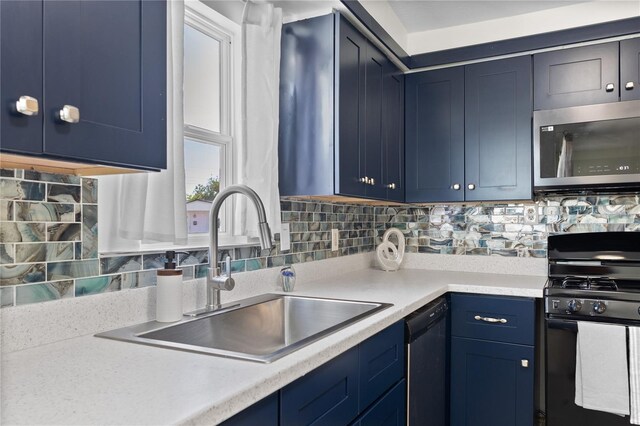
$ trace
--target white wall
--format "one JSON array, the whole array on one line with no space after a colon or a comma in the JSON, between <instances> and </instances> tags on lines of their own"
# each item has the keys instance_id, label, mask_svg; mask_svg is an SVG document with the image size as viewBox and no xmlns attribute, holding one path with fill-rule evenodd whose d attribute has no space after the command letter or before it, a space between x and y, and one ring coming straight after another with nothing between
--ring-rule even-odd
<instances>
[{"instance_id":1,"label":"white wall","mask_svg":"<svg viewBox=\"0 0 640 426\"><path fill-rule=\"evenodd\" d=\"M640 16L640 2L635 1L609 1L589 2L510 17L429 31L411 33L407 35L407 51L410 55L471 45L519 37L616 20Z\"/></svg>"},{"instance_id":2,"label":"white wall","mask_svg":"<svg viewBox=\"0 0 640 426\"><path fill-rule=\"evenodd\" d=\"M360 0L361 4L397 43L406 51L408 50L408 34L406 29L387 1L383 0Z\"/></svg>"}]
</instances>

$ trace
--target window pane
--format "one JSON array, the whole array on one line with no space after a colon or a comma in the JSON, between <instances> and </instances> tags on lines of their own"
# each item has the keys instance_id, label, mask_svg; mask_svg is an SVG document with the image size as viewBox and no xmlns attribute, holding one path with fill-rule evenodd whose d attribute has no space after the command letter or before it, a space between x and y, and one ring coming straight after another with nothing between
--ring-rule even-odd
<instances>
[{"instance_id":1,"label":"window pane","mask_svg":"<svg viewBox=\"0 0 640 426\"><path fill-rule=\"evenodd\" d=\"M185 137L185 173L187 200L188 233L205 233L209 231L209 213L211 202L220 189L221 163L220 159L221 151L220 146L199 142Z\"/></svg>"},{"instance_id":2,"label":"window pane","mask_svg":"<svg viewBox=\"0 0 640 426\"><path fill-rule=\"evenodd\" d=\"M220 133L220 106L221 102L220 93L221 78L220 67L220 43L221 42L185 24L184 31L184 117L185 123L207 129L216 132Z\"/></svg>"}]
</instances>

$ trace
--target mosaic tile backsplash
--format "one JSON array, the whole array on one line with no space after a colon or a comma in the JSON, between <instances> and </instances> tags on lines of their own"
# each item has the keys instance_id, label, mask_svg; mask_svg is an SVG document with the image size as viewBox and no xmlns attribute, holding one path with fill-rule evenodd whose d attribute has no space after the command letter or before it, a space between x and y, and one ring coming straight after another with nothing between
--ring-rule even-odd
<instances>
[{"instance_id":1,"label":"mosaic tile backsplash","mask_svg":"<svg viewBox=\"0 0 640 426\"><path fill-rule=\"evenodd\" d=\"M550 196L531 202L537 207L538 217L534 223L525 223L524 206L516 204L481 204L469 206L461 205L421 207L375 207L376 244L380 244L382 235L387 228L393 226L401 229L406 237L407 252L479 255L491 255L546 258L547 252L547 238L550 234L578 232L640 231L640 197L636 195L602 195L598 196Z\"/></svg>"},{"instance_id":2,"label":"mosaic tile backsplash","mask_svg":"<svg viewBox=\"0 0 640 426\"><path fill-rule=\"evenodd\" d=\"M5 307L156 285L156 270L164 267L164 252L103 256L98 255L97 181L93 179L18 170L1 169L0 174L0 306ZM243 272L371 251L374 246L374 207L282 200L282 221L291 223L291 249L285 253L280 250L279 235L275 235L275 246L269 253L262 253L258 246L239 247L219 250L219 262L230 255L232 272ZM177 262L185 280L206 276L208 264L208 249L204 247L177 254ZM340 248L337 252L330 251L331 229L340 229Z\"/></svg>"},{"instance_id":3,"label":"mosaic tile backsplash","mask_svg":"<svg viewBox=\"0 0 640 426\"><path fill-rule=\"evenodd\" d=\"M282 222L290 223L292 249L284 253L280 248L279 235L275 234L276 246L268 253L262 253L257 245L220 250L220 261L230 255L232 272L243 272L372 251L386 229L393 226L401 229L407 237L407 252L532 257L546 257L546 238L551 233L609 231L640 231L640 199L638 195L603 195L599 196L553 196L536 200L538 215L536 223L525 223L523 204L442 205L425 207L405 206L369 206L323 202L300 199L281 200ZM113 256L98 256L97 180L29 171L2 169L0 173L0 307L12 306L156 285L156 270L164 266L164 253L135 253ZM177 254L177 260L185 280L206 276L208 249L199 248ZM340 249L335 252L330 250L331 229L340 229Z\"/></svg>"}]
</instances>

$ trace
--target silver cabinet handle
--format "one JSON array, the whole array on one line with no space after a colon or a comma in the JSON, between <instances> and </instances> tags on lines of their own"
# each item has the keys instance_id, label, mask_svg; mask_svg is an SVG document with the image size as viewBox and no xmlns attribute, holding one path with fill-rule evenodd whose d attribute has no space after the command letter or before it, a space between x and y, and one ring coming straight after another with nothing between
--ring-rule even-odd
<instances>
[{"instance_id":1,"label":"silver cabinet handle","mask_svg":"<svg viewBox=\"0 0 640 426\"><path fill-rule=\"evenodd\" d=\"M69 123L78 123L80 120L80 111L77 107L70 105L64 105L59 112L59 117L61 121Z\"/></svg>"},{"instance_id":2,"label":"silver cabinet handle","mask_svg":"<svg viewBox=\"0 0 640 426\"><path fill-rule=\"evenodd\" d=\"M614 90L615 86L613 83L610 83L605 86L606 93L607 92L612 92Z\"/></svg>"},{"instance_id":3,"label":"silver cabinet handle","mask_svg":"<svg viewBox=\"0 0 640 426\"><path fill-rule=\"evenodd\" d=\"M452 185L452 189L457 191L461 189L461 185L458 183L456 183Z\"/></svg>"},{"instance_id":4,"label":"silver cabinet handle","mask_svg":"<svg viewBox=\"0 0 640 426\"><path fill-rule=\"evenodd\" d=\"M521 361L521 366L525 368L528 368L529 366L529 360L523 359Z\"/></svg>"},{"instance_id":5,"label":"silver cabinet handle","mask_svg":"<svg viewBox=\"0 0 640 426\"><path fill-rule=\"evenodd\" d=\"M476 187L475 184L471 183L472 184L468 184L467 188L470 190L475 190Z\"/></svg>"},{"instance_id":6,"label":"silver cabinet handle","mask_svg":"<svg viewBox=\"0 0 640 426\"><path fill-rule=\"evenodd\" d=\"M390 189L394 190L396 189L396 185L395 183L391 183L387 185L387 188Z\"/></svg>"},{"instance_id":7,"label":"silver cabinet handle","mask_svg":"<svg viewBox=\"0 0 640 426\"><path fill-rule=\"evenodd\" d=\"M369 180L369 178L365 176L365 177L360 178L359 181L362 183L368 184Z\"/></svg>"},{"instance_id":8,"label":"silver cabinet handle","mask_svg":"<svg viewBox=\"0 0 640 426\"><path fill-rule=\"evenodd\" d=\"M632 81L630 81L625 84L625 89L628 90L633 90L634 88L634 82Z\"/></svg>"},{"instance_id":9,"label":"silver cabinet handle","mask_svg":"<svg viewBox=\"0 0 640 426\"><path fill-rule=\"evenodd\" d=\"M37 115L39 111L39 107L38 100L30 96L22 95L16 102L16 111L21 114L28 116L33 116Z\"/></svg>"},{"instance_id":10,"label":"silver cabinet handle","mask_svg":"<svg viewBox=\"0 0 640 426\"><path fill-rule=\"evenodd\" d=\"M479 315L474 316L474 320L481 321L491 323L496 323L505 324L509 321L505 320L507 319L501 318L483 317Z\"/></svg>"},{"instance_id":11,"label":"silver cabinet handle","mask_svg":"<svg viewBox=\"0 0 640 426\"><path fill-rule=\"evenodd\" d=\"M375 180L372 178L370 178L369 184L371 185L375 185Z\"/></svg>"}]
</instances>

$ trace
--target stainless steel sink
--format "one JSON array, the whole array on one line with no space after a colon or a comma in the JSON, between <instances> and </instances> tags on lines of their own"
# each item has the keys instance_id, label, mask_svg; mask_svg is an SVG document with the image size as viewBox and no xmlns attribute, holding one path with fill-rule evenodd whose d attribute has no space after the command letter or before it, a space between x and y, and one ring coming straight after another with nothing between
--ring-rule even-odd
<instances>
[{"instance_id":1,"label":"stainless steel sink","mask_svg":"<svg viewBox=\"0 0 640 426\"><path fill-rule=\"evenodd\" d=\"M179 322L168 324L154 321L102 333L95 336L168 348L268 363L277 359L336 331L392 305L381 303L307 297L271 294L267 294L224 305L218 310L208 315L194 319L186 318Z\"/></svg>"}]
</instances>

